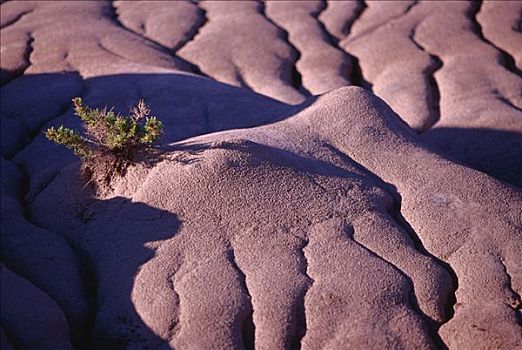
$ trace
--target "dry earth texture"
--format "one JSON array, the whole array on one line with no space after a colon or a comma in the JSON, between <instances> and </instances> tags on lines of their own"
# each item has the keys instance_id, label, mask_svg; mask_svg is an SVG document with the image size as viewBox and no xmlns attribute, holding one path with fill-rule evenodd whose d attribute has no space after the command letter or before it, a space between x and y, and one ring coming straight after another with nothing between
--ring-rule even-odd
<instances>
[{"instance_id":1,"label":"dry earth texture","mask_svg":"<svg viewBox=\"0 0 522 350\"><path fill-rule=\"evenodd\" d=\"M4 1L1 8L1 349L285 349L521 349L522 237L522 63L521 2L309 1L228 2L104 1ZM80 96L91 106L112 106L123 113L142 97L164 123L163 157L148 166L134 165L102 194L80 176L78 160L69 151L46 141L42 131L51 126L80 127L71 107L71 97Z\"/></svg>"}]
</instances>

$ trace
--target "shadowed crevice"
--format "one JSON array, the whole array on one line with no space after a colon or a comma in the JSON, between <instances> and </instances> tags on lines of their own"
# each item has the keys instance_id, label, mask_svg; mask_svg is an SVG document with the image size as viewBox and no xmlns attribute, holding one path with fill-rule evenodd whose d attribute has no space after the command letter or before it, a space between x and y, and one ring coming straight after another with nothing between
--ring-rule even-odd
<instances>
[{"instance_id":1,"label":"shadowed crevice","mask_svg":"<svg viewBox=\"0 0 522 350\"><path fill-rule=\"evenodd\" d=\"M182 311L181 308L180 298L180 294L176 288L175 282L177 275L178 271L183 267L183 261L179 266L174 273L167 276L167 284L169 288L174 294L177 300L176 315L172 319L170 324L168 328L168 334L167 339L170 341L178 334L181 328L180 320Z\"/></svg>"},{"instance_id":2,"label":"shadowed crevice","mask_svg":"<svg viewBox=\"0 0 522 350\"><path fill-rule=\"evenodd\" d=\"M348 68L346 72L342 72L341 76L349 81L353 74L352 72L353 68L352 57L343 50L339 45L339 38L336 37L329 32L322 21L320 19L320 15L327 9L328 5L327 0L324 0L321 2L321 6L319 10L312 14L312 16L317 23L321 31L321 34L326 42L343 54L343 61L348 62Z\"/></svg>"},{"instance_id":3,"label":"shadowed crevice","mask_svg":"<svg viewBox=\"0 0 522 350\"><path fill-rule=\"evenodd\" d=\"M289 33L283 28L279 25L271 18L267 15L266 10L266 6L264 2L258 0L258 12L270 23L277 28L280 34L280 38L286 42L286 43L291 49L295 54L295 58L292 63L291 78L291 85L297 90L307 96L309 96L312 94L302 85L302 75L299 71L297 67L297 63L301 57L301 53L292 43L289 38Z\"/></svg>"},{"instance_id":4,"label":"shadowed crevice","mask_svg":"<svg viewBox=\"0 0 522 350\"><path fill-rule=\"evenodd\" d=\"M408 235L414 243L415 249L419 251L424 255L429 257L435 261L440 266L444 268L451 278L452 284L451 292L444 306L444 311L445 321L441 323L437 323L429 318L430 322L429 321L431 337L440 349L447 349L446 345L443 341L438 332L440 328L446 323L450 322L454 316L455 311L454 307L457 301L456 296L456 292L458 288L458 279L457 275L450 264L436 257L427 250L423 245L419 237L407 220L404 217L401 212L401 205L400 201L395 207L390 214L394 217L395 220Z\"/></svg>"},{"instance_id":5,"label":"shadowed crevice","mask_svg":"<svg viewBox=\"0 0 522 350\"><path fill-rule=\"evenodd\" d=\"M359 58L340 46L337 46L350 56L352 62L350 79L351 83L362 88L372 91L373 84L365 79L362 70L360 63ZM351 30L352 26L361 18L368 7L365 1L361 0L359 10L347 29L346 38L350 38Z\"/></svg>"},{"instance_id":6,"label":"shadowed crevice","mask_svg":"<svg viewBox=\"0 0 522 350\"><path fill-rule=\"evenodd\" d=\"M405 15L409 12L410 12L413 7L419 4L419 2L420 1L416 0L412 2L405 10L403 14L404 15Z\"/></svg>"},{"instance_id":7,"label":"shadowed crevice","mask_svg":"<svg viewBox=\"0 0 522 350\"><path fill-rule=\"evenodd\" d=\"M518 316L517 322L518 320L519 325L522 325L522 315L520 315L520 310L522 310L522 301L521 294L513 288L512 277L508 270L508 269L505 263L502 258L499 258L499 261L507 277L507 286L509 290L513 293L514 298L509 305L512 309L516 311L518 310L519 312L517 313L519 317Z\"/></svg>"},{"instance_id":8,"label":"shadowed crevice","mask_svg":"<svg viewBox=\"0 0 522 350\"><path fill-rule=\"evenodd\" d=\"M500 58L499 63L505 68L512 73L522 77L522 71L516 66L514 57L506 51L500 48L483 35L481 23L477 18L478 14L481 10L483 2L482 0L473 1L467 16L472 23L472 29L475 34L484 42L492 47L499 52Z\"/></svg>"},{"instance_id":9,"label":"shadowed crevice","mask_svg":"<svg viewBox=\"0 0 522 350\"><path fill-rule=\"evenodd\" d=\"M199 6L199 2L195 1L190 3L194 4L198 9L199 15L199 19L190 29L188 33L188 37L181 41L175 46L171 49L175 52L177 52L180 50L190 42L195 40L198 35L202 30L204 26L208 24L209 20L206 14L206 10Z\"/></svg>"},{"instance_id":10,"label":"shadowed crevice","mask_svg":"<svg viewBox=\"0 0 522 350\"><path fill-rule=\"evenodd\" d=\"M19 14L14 18L11 20L4 23L0 26L0 29L3 29L7 28L7 27L15 24L22 19L22 18L31 13L35 10L32 9L30 10L24 11Z\"/></svg>"},{"instance_id":11,"label":"shadowed crevice","mask_svg":"<svg viewBox=\"0 0 522 350\"><path fill-rule=\"evenodd\" d=\"M417 27L414 27L409 37L412 43L420 50L427 53L430 58L431 64L423 70L423 74L427 80L429 89L426 104L429 110L429 120L426 121L419 132L423 132L431 128L439 121L441 116L440 107L440 89L437 81L435 77L436 72L440 70L443 66L443 61L436 55L426 50L424 46L422 46L416 38L416 31Z\"/></svg>"},{"instance_id":12,"label":"shadowed crevice","mask_svg":"<svg viewBox=\"0 0 522 350\"><path fill-rule=\"evenodd\" d=\"M318 15L318 19L321 24L325 27L325 31L334 39L338 46L339 41L349 35L351 30L352 26L362 13L367 6L363 0L356 0L357 6L351 17L347 18L340 30L342 37L338 37L334 35L327 29L323 22L320 18L320 15L324 13L328 10L329 4L332 0L323 0L324 6L322 13Z\"/></svg>"},{"instance_id":13,"label":"shadowed crevice","mask_svg":"<svg viewBox=\"0 0 522 350\"><path fill-rule=\"evenodd\" d=\"M295 316L295 331L290 343L290 349L301 349L302 345L302 341L306 334L308 328L307 323L306 297L311 288L313 287L314 281L309 272L309 262L305 250L310 243L309 238L305 240L301 239L300 252L299 256L302 263L301 266L301 271L308 281L306 286L301 292L296 301Z\"/></svg>"},{"instance_id":14,"label":"shadowed crevice","mask_svg":"<svg viewBox=\"0 0 522 350\"><path fill-rule=\"evenodd\" d=\"M35 39L32 33L29 33L25 48L23 55L25 63L18 68L19 69L14 70L10 70L2 69L0 73L0 82L2 87L19 78L24 75L25 71L32 65L31 56L34 50L34 43Z\"/></svg>"},{"instance_id":15,"label":"shadowed crevice","mask_svg":"<svg viewBox=\"0 0 522 350\"><path fill-rule=\"evenodd\" d=\"M437 331L440 325L422 311L415 292L415 285L411 277L399 267L391 261L373 251L372 249L356 238L355 228L350 225L345 225L345 235L354 242L362 249L375 258L383 261L399 274L407 281L409 288L408 298L411 309L421 317L427 328L427 332L434 343L441 349L447 349L447 348L438 334ZM431 256L429 253L427 254L421 251L424 255ZM420 251L416 246L414 247Z\"/></svg>"},{"instance_id":16,"label":"shadowed crevice","mask_svg":"<svg viewBox=\"0 0 522 350\"><path fill-rule=\"evenodd\" d=\"M393 200L393 206L387 212L395 222L408 236L413 243L413 247L422 254L432 259L437 264L446 270L452 281L452 291L449 295L449 297L444 306L446 322L439 324L425 314L420 309L415 294L411 297L413 301L412 304L416 310L428 323L430 330L430 335L436 345L442 348L446 348L438 333L439 328L453 318L454 312L453 306L456 304L456 291L458 287L458 279L456 274L450 265L435 256L425 248L419 236L402 214L402 197L394 185L385 182L362 165L354 162L350 157L332 145L325 144L323 145L341 160L349 164L356 164L357 168L371 176L375 180L378 187L385 189L388 194ZM353 237L353 232L354 228L350 226L347 232L350 237L363 248L379 258L387 262L407 278L410 282L414 294L414 284L410 277L405 274L402 270L389 261L377 254Z\"/></svg>"},{"instance_id":17,"label":"shadowed crevice","mask_svg":"<svg viewBox=\"0 0 522 350\"><path fill-rule=\"evenodd\" d=\"M519 107L515 105L507 98L501 95L496 95L497 99L501 101L503 103L509 106L509 107L514 109L520 112L522 112L522 108Z\"/></svg>"},{"instance_id":18,"label":"shadowed crevice","mask_svg":"<svg viewBox=\"0 0 522 350\"><path fill-rule=\"evenodd\" d=\"M373 84L365 79L365 78L363 74L361 66L359 62L359 58L355 56L352 54L350 54L352 61L352 74L350 78L351 82L355 85L363 88L370 91L373 91Z\"/></svg>"},{"instance_id":19,"label":"shadowed crevice","mask_svg":"<svg viewBox=\"0 0 522 350\"><path fill-rule=\"evenodd\" d=\"M360 4L359 9L356 15L353 19L351 23L347 29L347 31L345 35L346 38L350 37L352 28L354 24L362 18L363 14L368 8L368 6L365 0L361 0L357 2L361 3Z\"/></svg>"},{"instance_id":20,"label":"shadowed crevice","mask_svg":"<svg viewBox=\"0 0 522 350\"><path fill-rule=\"evenodd\" d=\"M388 19L385 21L369 28L361 32L354 36L347 36L347 40L355 41L367 36L375 32L381 28L406 16L420 1L413 1L409 6L405 8L404 12ZM359 16L353 23L354 23L361 18L367 7L366 3L365 6L361 12Z\"/></svg>"},{"instance_id":21,"label":"shadowed crevice","mask_svg":"<svg viewBox=\"0 0 522 350\"><path fill-rule=\"evenodd\" d=\"M228 256L228 260L238 275L240 279L242 288L246 295L248 300L248 302L246 314L240 322L241 326L241 337L242 343L245 349L250 350L255 349L255 325L253 319L254 307L253 309L252 298L248 286L245 272L239 266L235 256L234 249L231 245L227 252Z\"/></svg>"}]
</instances>

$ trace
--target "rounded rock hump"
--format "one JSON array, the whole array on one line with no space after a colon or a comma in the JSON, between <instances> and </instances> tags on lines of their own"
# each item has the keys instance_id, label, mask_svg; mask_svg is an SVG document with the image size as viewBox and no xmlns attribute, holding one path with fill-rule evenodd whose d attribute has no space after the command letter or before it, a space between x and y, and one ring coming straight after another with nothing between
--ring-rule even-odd
<instances>
[{"instance_id":1,"label":"rounded rock hump","mask_svg":"<svg viewBox=\"0 0 522 350\"><path fill-rule=\"evenodd\" d=\"M179 313L180 331L170 339L176 345L196 342L202 346L211 339L224 346L235 341L233 335L220 339L213 338L219 333L212 333L203 338L199 330L209 322L205 313L185 313L183 305L192 311L202 301L191 296L195 289L208 300L210 293L218 293L209 300L222 306L224 295L213 286L199 287L198 282L212 270L220 278L228 278L229 292L237 296L237 304L231 305L223 315L215 315L220 325L233 315L243 323L232 325L230 331L236 332L250 321L255 325L255 339L268 347L288 346L296 337L309 347L325 342L322 323L333 323L339 327L339 334L355 326L362 332L372 332L375 346L403 342L422 347L430 346L429 332L423 315L442 321L446 317L444 307L451 289L451 277L433 257L416 250L408 232L396 221L392 210L393 200L384 185L348 157L324 146L309 150L318 157L296 153L267 142L269 133L292 135L293 127L302 128L305 124L299 121L304 115L298 114L284 121L264 127L226 132L188 140L184 145L193 154L183 162L162 161L153 169L132 199L175 214L181 219L181 229L173 239L160 248L157 261L150 261L140 275L141 284L145 284L161 255L173 250L185 258L174 274L177 296L180 300ZM379 323L378 334L357 326L354 319L331 319L330 312L344 313L354 309ZM371 101L369 95L357 89L345 89L325 96L341 102L346 97ZM410 288L409 277L415 281L421 314L409 300ZM145 308L148 292L135 295L135 302ZM343 341L357 346L362 344L362 333ZM318 116L319 103L300 113ZM325 137L309 130L300 134L309 139ZM329 292L337 302L325 302L320 296ZM360 270L358 265L373 271L371 277ZM342 293L354 293L356 289L363 293L355 297ZM406 334L410 331L416 334L415 341ZM395 319L393 314L402 314L401 322ZM272 320L264 310L278 316ZM308 330L304 336L299 329L306 326ZM329 117L349 120L350 116L338 117ZM332 257L324 260L327 251ZM239 277L239 286L233 285Z\"/></svg>"}]
</instances>

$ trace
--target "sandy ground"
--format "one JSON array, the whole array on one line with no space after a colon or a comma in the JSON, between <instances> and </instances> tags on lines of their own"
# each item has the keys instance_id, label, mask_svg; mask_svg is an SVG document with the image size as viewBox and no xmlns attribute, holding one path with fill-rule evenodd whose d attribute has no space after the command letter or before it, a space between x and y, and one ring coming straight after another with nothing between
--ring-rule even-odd
<instances>
[{"instance_id":1,"label":"sandy ground","mask_svg":"<svg viewBox=\"0 0 522 350\"><path fill-rule=\"evenodd\" d=\"M105 1L1 1L1 303L1 349L433 349L522 349L522 76L522 2L310 1L227 2ZM79 162L69 151L46 140L42 131L51 126L80 127L71 107L71 98L81 95L90 106L111 106L124 113L141 97L165 124L165 134L159 145L166 155L149 166L136 164L121 178L115 178L108 191L97 191L80 176Z\"/></svg>"}]
</instances>

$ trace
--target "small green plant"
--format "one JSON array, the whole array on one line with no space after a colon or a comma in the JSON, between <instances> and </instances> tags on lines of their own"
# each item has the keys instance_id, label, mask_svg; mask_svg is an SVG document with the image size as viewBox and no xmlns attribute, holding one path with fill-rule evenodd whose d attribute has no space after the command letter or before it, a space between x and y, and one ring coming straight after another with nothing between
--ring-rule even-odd
<instances>
[{"instance_id":1,"label":"small green plant","mask_svg":"<svg viewBox=\"0 0 522 350\"><path fill-rule=\"evenodd\" d=\"M133 163L138 153L151 153L150 145L161 137L164 125L155 117L150 115L150 110L141 99L136 106L132 108L129 116L123 116L106 109L94 109L84 105L81 98L77 97L72 100L75 114L81 119L85 132L85 136L74 130L61 126L56 129L52 127L46 130L45 135L49 140L73 150L76 155L82 158L84 167L91 172L94 180L108 184L115 174L122 175L128 166Z\"/></svg>"}]
</instances>

